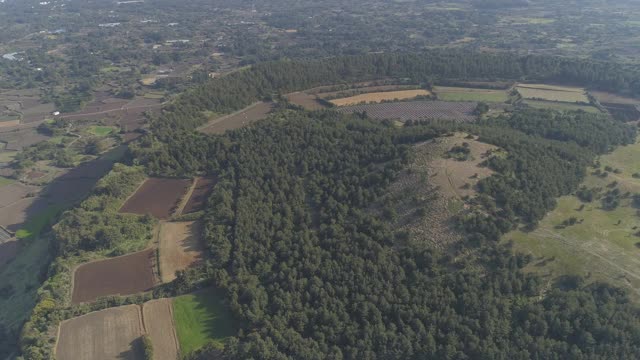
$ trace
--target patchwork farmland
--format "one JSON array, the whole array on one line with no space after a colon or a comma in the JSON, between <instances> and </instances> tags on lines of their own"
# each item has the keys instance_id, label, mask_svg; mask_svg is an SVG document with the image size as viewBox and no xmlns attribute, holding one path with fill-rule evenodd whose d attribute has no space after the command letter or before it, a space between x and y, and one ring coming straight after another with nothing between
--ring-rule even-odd
<instances>
[{"instance_id":1,"label":"patchwork farmland","mask_svg":"<svg viewBox=\"0 0 640 360\"><path fill-rule=\"evenodd\" d=\"M462 102L458 103L454 102L436 101L412 101L408 102L386 103L379 104L361 105L342 107L337 110L343 113L361 113L365 112L370 118L377 119L396 119L404 121L411 120L434 120L438 119L465 122L471 122L475 120L473 113L478 103L473 102Z\"/></svg>"},{"instance_id":2,"label":"patchwork farmland","mask_svg":"<svg viewBox=\"0 0 640 360\"><path fill-rule=\"evenodd\" d=\"M585 89L581 88L547 85L543 84L519 84L516 88L517 90L524 99L538 100L573 103L589 103L590 101L586 93Z\"/></svg>"},{"instance_id":3,"label":"patchwork farmland","mask_svg":"<svg viewBox=\"0 0 640 360\"><path fill-rule=\"evenodd\" d=\"M144 304L142 311L144 327L152 343L154 350L154 360L174 360L178 359L179 347L174 324L173 308L172 299L160 299L150 301Z\"/></svg>"},{"instance_id":4,"label":"patchwork farmland","mask_svg":"<svg viewBox=\"0 0 640 360\"><path fill-rule=\"evenodd\" d=\"M144 182L141 186L125 203L120 210L121 213L130 213L142 215L149 214L159 219L167 219L171 217L174 211L178 206L181 199L190 185L191 180L187 179L151 178Z\"/></svg>"},{"instance_id":5,"label":"patchwork farmland","mask_svg":"<svg viewBox=\"0 0 640 360\"><path fill-rule=\"evenodd\" d=\"M200 236L202 231L202 223L194 221L187 222L164 222L160 224L159 241L159 265L161 280L164 283L173 281L176 277L175 275L176 271L186 269L203 260L204 258L204 245Z\"/></svg>"},{"instance_id":6,"label":"patchwork farmland","mask_svg":"<svg viewBox=\"0 0 640 360\"><path fill-rule=\"evenodd\" d=\"M155 252L152 248L143 251L119 257L87 263L79 266L74 273L72 300L73 304L95 301L98 297L114 295L129 295L149 291L156 283L153 268L155 257Z\"/></svg>"},{"instance_id":7,"label":"patchwork farmland","mask_svg":"<svg viewBox=\"0 0 640 360\"><path fill-rule=\"evenodd\" d=\"M486 102L495 102L500 103L505 102L510 98L505 90L482 89L474 88L452 87L438 86L433 88L433 90L439 100L448 101L463 101Z\"/></svg>"}]
</instances>

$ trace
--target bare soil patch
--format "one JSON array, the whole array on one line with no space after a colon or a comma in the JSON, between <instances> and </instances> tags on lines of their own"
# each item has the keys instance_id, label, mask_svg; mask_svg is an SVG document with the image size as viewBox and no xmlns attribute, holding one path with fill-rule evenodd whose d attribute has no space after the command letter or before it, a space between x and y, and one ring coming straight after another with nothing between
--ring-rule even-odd
<instances>
[{"instance_id":1,"label":"bare soil patch","mask_svg":"<svg viewBox=\"0 0 640 360\"><path fill-rule=\"evenodd\" d=\"M433 94L425 89L417 89L415 90L404 90L396 91L378 92L366 93L345 98L331 100L330 102L337 106L348 106L362 103L366 103L399 100L413 99L419 96L428 96Z\"/></svg>"},{"instance_id":2,"label":"bare soil patch","mask_svg":"<svg viewBox=\"0 0 640 360\"><path fill-rule=\"evenodd\" d=\"M129 295L149 291L155 284L155 277L153 271L153 265L155 257L155 252L152 248L137 253L109 259L92 262L80 266L75 270L72 300L74 304L93 301L102 296L117 295Z\"/></svg>"},{"instance_id":3,"label":"bare soil patch","mask_svg":"<svg viewBox=\"0 0 640 360\"><path fill-rule=\"evenodd\" d=\"M434 101L410 101L406 102L401 102L361 105L341 107L337 110L343 113L360 113L365 112L371 119L397 119L402 121L413 120L436 120L436 119L466 122L475 121L476 117L472 114L478 104L474 102L456 102Z\"/></svg>"},{"instance_id":4,"label":"bare soil patch","mask_svg":"<svg viewBox=\"0 0 640 360\"><path fill-rule=\"evenodd\" d=\"M120 210L121 213L130 213L142 215L149 214L159 219L166 219L170 218L173 212L177 207L184 193L190 185L191 181L187 179L150 178L128 199Z\"/></svg>"},{"instance_id":5,"label":"bare soil patch","mask_svg":"<svg viewBox=\"0 0 640 360\"><path fill-rule=\"evenodd\" d=\"M196 264L204 259L204 244L201 237L202 231L202 224L197 221L191 221L189 222L165 222L160 224L159 247L159 260L161 279L163 283L170 282L176 278L175 273L180 270L184 270Z\"/></svg>"},{"instance_id":6,"label":"bare soil patch","mask_svg":"<svg viewBox=\"0 0 640 360\"><path fill-rule=\"evenodd\" d=\"M466 134L455 134L455 136L441 138L419 144L414 147L414 159L407 169L403 170L398 178L389 188L389 196L397 211L396 228L410 234L409 239L442 249L447 249L463 237L454 226L453 217L466 206L464 197L473 195L475 184L481 179L490 175L491 170L478 166L482 159L482 154L495 147L470 139L466 139ZM464 142L469 143L473 160L461 162L444 158L451 147ZM469 183L469 189L464 185Z\"/></svg>"},{"instance_id":7,"label":"bare soil patch","mask_svg":"<svg viewBox=\"0 0 640 360\"><path fill-rule=\"evenodd\" d=\"M221 134L228 130L237 129L248 125L252 123L266 118L273 108L273 103L259 102L237 112L214 119L200 129L203 133L210 134Z\"/></svg>"},{"instance_id":8,"label":"bare soil patch","mask_svg":"<svg viewBox=\"0 0 640 360\"><path fill-rule=\"evenodd\" d=\"M194 189L182 212L183 214L187 214L199 211L203 209L205 204L215 185L217 183L217 179L210 177L202 177L197 179Z\"/></svg>"},{"instance_id":9,"label":"bare soil patch","mask_svg":"<svg viewBox=\"0 0 640 360\"><path fill-rule=\"evenodd\" d=\"M43 141L50 138L37 132L37 130L31 128L14 131L0 133L0 141L7 144L5 148L7 150L19 151L26 147L30 146Z\"/></svg>"},{"instance_id":10,"label":"bare soil patch","mask_svg":"<svg viewBox=\"0 0 640 360\"><path fill-rule=\"evenodd\" d=\"M158 300L153 300L148 302L143 305L143 317L145 328L153 345L154 355L154 360L174 360L178 358L178 350L179 346L176 334L174 322L172 299L162 299Z\"/></svg>"},{"instance_id":11,"label":"bare soil patch","mask_svg":"<svg viewBox=\"0 0 640 360\"><path fill-rule=\"evenodd\" d=\"M113 360L117 359L138 360L145 359L140 344L140 339L144 332L144 328L141 320L140 307L136 305L128 305L95 312L62 322L60 326L59 335L56 350L56 359L61 360Z\"/></svg>"},{"instance_id":12,"label":"bare soil patch","mask_svg":"<svg viewBox=\"0 0 640 360\"><path fill-rule=\"evenodd\" d=\"M287 94L286 97L290 103L303 107L304 109L312 111L325 109L326 107L319 102L315 96L304 92L297 92L295 93Z\"/></svg>"}]
</instances>

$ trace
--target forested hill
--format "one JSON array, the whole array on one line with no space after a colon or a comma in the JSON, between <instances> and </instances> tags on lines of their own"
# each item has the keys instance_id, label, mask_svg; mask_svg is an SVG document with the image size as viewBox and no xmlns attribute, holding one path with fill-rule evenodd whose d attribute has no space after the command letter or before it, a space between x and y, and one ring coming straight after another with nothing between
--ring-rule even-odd
<instances>
[{"instance_id":1,"label":"forested hill","mask_svg":"<svg viewBox=\"0 0 640 360\"><path fill-rule=\"evenodd\" d=\"M167 110L161 121L156 122L155 129L158 135L165 133L172 135L176 129L190 130L204 123L205 119L201 112L207 110L219 113L231 112L242 108L257 100L321 85L376 79L387 77L406 78L427 85L440 79L492 80L497 79L548 81L554 83L573 84L623 94L640 95L640 69L609 62L533 55L519 56L507 53L494 54L454 51L435 51L418 54L375 54L360 56L353 56L307 61L284 61L259 64L210 81L183 94Z\"/></svg>"}]
</instances>

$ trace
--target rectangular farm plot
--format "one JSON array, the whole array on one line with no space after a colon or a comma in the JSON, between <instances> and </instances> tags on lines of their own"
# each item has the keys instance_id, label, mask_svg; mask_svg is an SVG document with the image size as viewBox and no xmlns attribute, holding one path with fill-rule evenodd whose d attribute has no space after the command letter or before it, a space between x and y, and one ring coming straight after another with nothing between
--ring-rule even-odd
<instances>
[{"instance_id":1,"label":"rectangular farm plot","mask_svg":"<svg viewBox=\"0 0 640 360\"><path fill-rule=\"evenodd\" d=\"M438 86L434 88L434 91L437 95L438 99L446 101L466 101L489 102L505 102L508 100L508 96L505 90L499 90L481 89L473 88L451 87Z\"/></svg>"},{"instance_id":2,"label":"rectangular farm plot","mask_svg":"<svg viewBox=\"0 0 640 360\"><path fill-rule=\"evenodd\" d=\"M249 106L237 112L213 119L200 129L203 133L210 134L222 134L228 130L238 129L260 120L266 119L271 111L273 110L274 104L266 102L260 102Z\"/></svg>"},{"instance_id":3,"label":"rectangular farm plot","mask_svg":"<svg viewBox=\"0 0 640 360\"><path fill-rule=\"evenodd\" d=\"M170 218L173 212L178 206L181 199L190 185L191 180L185 179L151 178L144 182L142 186L127 200L120 210L121 213L130 213L142 215L149 214L159 219L166 219Z\"/></svg>"},{"instance_id":4,"label":"rectangular farm plot","mask_svg":"<svg viewBox=\"0 0 640 360\"><path fill-rule=\"evenodd\" d=\"M217 347L222 348L224 345L224 340L229 337L235 335L236 331L236 326L229 310L224 304L221 296L217 294L215 289L208 289L191 294L178 297L174 299L174 315L176 330L182 354L188 354L210 343Z\"/></svg>"},{"instance_id":5,"label":"rectangular farm plot","mask_svg":"<svg viewBox=\"0 0 640 360\"><path fill-rule=\"evenodd\" d=\"M144 358L140 343L140 339L144 332L139 305L128 305L95 312L69 320L63 322L60 326L59 336L56 348L56 360L114 360L119 359L136 360Z\"/></svg>"},{"instance_id":6,"label":"rectangular farm plot","mask_svg":"<svg viewBox=\"0 0 640 360\"><path fill-rule=\"evenodd\" d=\"M102 296L136 294L150 290L155 284L155 277L153 271L153 265L155 257L155 252L152 248L141 252L110 259L92 262L79 266L76 270L74 276L72 300L74 304L93 301Z\"/></svg>"},{"instance_id":7,"label":"rectangular farm plot","mask_svg":"<svg viewBox=\"0 0 640 360\"><path fill-rule=\"evenodd\" d=\"M159 249L159 255L161 279L163 283L174 281L176 271L186 269L203 260L204 252L204 245L200 236L202 230L202 226L200 222L191 221L189 222L168 222L160 224Z\"/></svg>"},{"instance_id":8,"label":"rectangular farm plot","mask_svg":"<svg viewBox=\"0 0 640 360\"><path fill-rule=\"evenodd\" d=\"M174 360L178 359L178 342L175 330L173 315L173 310L172 299L161 299L159 300L153 300L148 302L143 305L143 316L145 328L153 346L154 360Z\"/></svg>"},{"instance_id":9,"label":"rectangular farm plot","mask_svg":"<svg viewBox=\"0 0 640 360\"><path fill-rule=\"evenodd\" d=\"M580 88L565 87L537 84L521 84L517 86L517 90L524 99L529 99L550 101L574 103L589 103L590 101L584 89Z\"/></svg>"},{"instance_id":10,"label":"rectangular farm plot","mask_svg":"<svg viewBox=\"0 0 640 360\"><path fill-rule=\"evenodd\" d=\"M211 193L216 183L216 179L212 177L204 177L202 178L198 178L196 181L195 187L182 212L183 214L187 214L199 211L203 209L206 203L207 199Z\"/></svg>"},{"instance_id":11,"label":"rectangular farm plot","mask_svg":"<svg viewBox=\"0 0 640 360\"><path fill-rule=\"evenodd\" d=\"M428 96L432 94L428 91L423 89L417 89L413 90L407 90L395 91L381 92L367 93L345 98L330 100L330 102L337 106L346 106L366 103L387 101L412 99L421 96Z\"/></svg>"},{"instance_id":12,"label":"rectangular farm plot","mask_svg":"<svg viewBox=\"0 0 640 360\"><path fill-rule=\"evenodd\" d=\"M473 102L457 102L435 101L411 101L409 102L385 103L379 104L359 105L339 108L338 111L345 113L360 113L365 112L371 119L398 119L403 121L412 120L436 120L438 119L467 122L474 121L476 118L473 113L478 103Z\"/></svg>"}]
</instances>

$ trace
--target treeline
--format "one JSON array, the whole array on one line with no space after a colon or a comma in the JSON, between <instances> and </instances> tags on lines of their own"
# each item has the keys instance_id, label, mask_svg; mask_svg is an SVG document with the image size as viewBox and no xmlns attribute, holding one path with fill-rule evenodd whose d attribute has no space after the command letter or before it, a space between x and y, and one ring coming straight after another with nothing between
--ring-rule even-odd
<instances>
[{"instance_id":1,"label":"treeline","mask_svg":"<svg viewBox=\"0 0 640 360\"><path fill-rule=\"evenodd\" d=\"M624 292L599 284L584 288L575 284L567 290L554 289L540 301L544 286L540 278L519 271L528 260L492 243L482 243L478 261L480 268L466 266L466 261L455 263L425 246L400 245L388 223L371 212L370 205L378 201L410 156L408 142L438 135L442 131L420 126L402 129L364 119L347 118L330 112L313 114L289 112L256 125L221 137L233 151L217 155L222 186L213 194L205 216L206 238L213 256L213 281L226 294L231 309L247 330L227 342L223 356L227 359L424 359L559 358L590 359L614 358L629 359L640 357L640 316ZM531 138L529 146L560 152L567 163L577 159L580 148L574 144L575 154L548 140ZM514 143L529 136L511 130ZM584 160L567 171L577 171Z\"/></svg>"},{"instance_id":2,"label":"treeline","mask_svg":"<svg viewBox=\"0 0 640 360\"><path fill-rule=\"evenodd\" d=\"M116 163L111 172L98 182L91 195L77 207L64 213L59 223L53 227L52 249L56 256L50 267L47 280L38 291L38 297L36 305L20 336L20 346L23 358L29 360L52 359L55 343L52 339L53 329L59 322L73 316L75 312L89 311L81 306L77 310L69 306L73 279L72 269L81 263L100 257L121 255L143 249L152 237L152 229L156 222L152 217L118 213L119 208L125 200L146 177L142 167L131 167Z\"/></svg>"},{"instance_id":3,"label":"treeline","mask_svg":"<svg viewBox=\"0 0 640 360\"><path fill-rule=\"evenodd\" d=\"M519 56L507 53L494 54L456 51L435 51L418 54L378 54L342 57L310 61L284 61L260 64L210 81L187 92L177 99L154 124L155 134L169 138L178 130L192 130L206 121L203 111L226 113L243 108L256 101L272 98L277 95L323 85L386 78L410 78L414 83L429 84L441 79L456 80L494 80L498 79L547 81L572 84L629 95L640 95L640 71L636 68L614 63L546 56Z\"/></svg>"}]
</instances>

